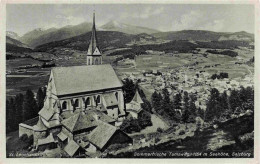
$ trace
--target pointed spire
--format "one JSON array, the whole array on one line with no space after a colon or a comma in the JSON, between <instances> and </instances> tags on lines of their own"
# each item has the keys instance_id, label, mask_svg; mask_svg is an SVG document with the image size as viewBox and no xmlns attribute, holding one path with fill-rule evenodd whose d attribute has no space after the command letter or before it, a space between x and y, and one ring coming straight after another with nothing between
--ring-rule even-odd
<instances>
[{"instance_id":1,"label":"pointed spire","mask_svg":"<svg viewBox=\"0 0 260 164\"><path fill-rule=\"evenodd\" d=\"M93 23L92 30L92 34L88 50L88 54L91 55L93 55L94 52L97 47L97 39L96 34L95 19L95 10L93 13Z\"/></svg>"},{"instance_id":2,"label":"pointed spire","mask_svg":"<svg viewBox=\"0 0 260 164\"><path fill-rule=\"evenodd\" d=\"M136 92L131 102L133 101L139 103L139 104L144 103L140 95L139 94L138 90L136 90Z\"/></svg>"}]
</instances>

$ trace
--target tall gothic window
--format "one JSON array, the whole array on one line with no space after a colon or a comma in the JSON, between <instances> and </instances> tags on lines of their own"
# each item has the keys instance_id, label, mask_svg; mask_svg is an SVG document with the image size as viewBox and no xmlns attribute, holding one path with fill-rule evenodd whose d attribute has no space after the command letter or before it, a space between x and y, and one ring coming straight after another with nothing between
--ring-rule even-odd
<instances>
[{"instance_id":1,"label":"tall gothic window","mask_svg":"<svg viewBox=\"0 0 260 164\"><path fill-rule=\"evenodd\" d=\"M99 94L96 98L96 105L101 103L100 95Z\"/></svg>"},{"instance_id":2,"label":"tall gothic window","mask_svg":"<svg viewBox=\"0 0 260 164\"><path fill-rule=\"evenodd\" d=\"M116 92L115 94L117 101L118 99L118 92Z\"/></svg>"},{"instance_id":3,"label":"tall gothic window","mask_svg":"<svg viewBox=\"0 0 260 164\"><path fill-rule=\"evenodd\" d=\"M68 109L67 108L67 102L65 100L62 104L62 110Z\"/></svg>"},{"instance_id":4,"label":"tall gothic window","mask_svg":"<svg viewBox=\"0 0 260 164\"><path fill-rule=\"evenodd\" d=\"M89 106L90 104L90 98L88 97L85 102L85 107Z\"/></svg>"},{"instance_id":5,"label":"tall gothic window","mask_svg":"<svg viewBox=\"0 0 260 164\"><path fill-rule=\"evenodd\" d=\"M74 105L75 107L79 107L79 101L80 100L76 99Z\"/></svg>"},{"instance_id":6,"label":"tall gothic window","mask_svg":"<svg viewBox=\"0 0 260 164\"><path fill-rule=\"evenodd\" d=\"M100 64L98 63L98 59L96 57L95 64L96 65Z\"/></svg>"}]
</instances>

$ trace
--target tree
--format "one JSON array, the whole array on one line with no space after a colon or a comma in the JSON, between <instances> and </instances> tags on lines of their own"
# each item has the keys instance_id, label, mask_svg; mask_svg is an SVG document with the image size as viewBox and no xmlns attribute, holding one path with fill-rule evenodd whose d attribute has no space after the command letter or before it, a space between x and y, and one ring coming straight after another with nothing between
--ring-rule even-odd
<instances>
[{"instance_id":1,"label":"tree","mask_svg":"<svg viewBox=\"0 0 260 164\"><path fill-rule=\"evenodd\" d=\"M160 114L161 112L161 107L162 99L163 99L160 93L158 93L155 91L152 95L152 105L155 111Z\"/></svg>"},{"instance_id":2,"label":"tree","mask_svg":"<svg viewBox=\"0 0 260 164\"><path fill-rule=\"evenodd\" d=\"M211 94L208 104L207 102L207 107L205 115L205 119L208 121L213 121L215 119L219 118L219 117L221 114L220 96L219 92L216 88L214 88L211 90Z\"/></svg>"},{"instance_id":3,"label":"tree","mask_svg":"<svg viewBox=\"0 0 260 164\"><path fill-rule=\"evenodd\" d=\"M24 95L20 93L21 94L16 95L15 100L15 107L16 111L15 109L15 114L14 116L16 120L17 125L18 124L24 121L25 121L25 116L23 112L23 111Z\"/></svg>"},{"instance_id":4,"label":"tree","mask_svg":"<svg viewBox=\"0 0 260 164\"><path fill-rule=\"evenodd\" d=\"M37 97L38 111L41 110L44 105L44 100L45 96L44 98L44 93L41 88L39 88L37 93Z\"/></svg>"},{"instance_id":5,"label":"tree","mask_svg":"<svg viewBox=\"0 0 260 164\"><path fill-rule=\"evenodd\" d=\"M239 91L235 90L232 90L230 94L229 100L230 104L231 111L233 112L240 106L241 102L239 94Z\"/></svg>"},{"instance_id":6,"label":"tree","mask_svg":"<svg viewBox=\"0 0 260 164\"><path fill-rule=\"evenodd\" d=\"M32 119L32 118L37 116L38 114L38 108L35 98L34 100L34 95L32 91L31 90L27 90L25 96L23 105L23 109L25 116L25 120Z\"/></svg>"},{"instance_id":7,"label":"tree","mask_svg":"<svg viewBox=\"0 0 260 164\"><path fill-rule=\"evenodd\" d=\"M183 102L184 102L183 106L183 110L189 110L189 98L190 100L188 92L184 91Z\"/></svg>"},{"instance_id":8,"label":"tree","mask_svg":"<svg viewBox=\"0 0 260 164\"><path fill-rule=\"evenodd\" d=\"M7 132L13 131L17 129L17 122L14 116L16 115L16 113L15 102L13 98L10 98L9 102L7 99L6 106L6 124Z\"/></svg>"},{"instance_id":9,"label":"tree","mask_svg":"<svg viewBox=\"0 0 260 164\"><path fill-rule=\"evenodd\" d=\"M226 118L229 117L232 112L230 108L228 95L227 94L225 90L221 96L220 95L220 99L221 111L219 111L223 114L220 114L226 117Z\"/></svg>"},{"instance_id":10,"label":"tree","mask_svg":"<svg viewBox=\"0 0 260 164\"><path fill-rule=\"evenodd\" d=\"M174 99L174 104L173 102L175 109L181 109L181 102L182 98L181 93L177 93Z\"/></svg>"},{"instance_id":11,"label":"tree","mask_svg":"<svg viewBox=\"0 0 260 164\"><path fill-rule=\"evenodd\" d=\"M131 101L135 94L136 88L136 86L133 81L127 78L124 82L123 80L123 90L125 94L124 99L125 99L125 103L129 103Z\"/></svg>"},{"instance_id":12,"label":"tree","mask_svg":"<svg viewBox=\"0 0 260 164\"><path fill-rule=\"evenodd\" d=\"M190 122L194 122L197 115L197 109L195 104L196 98L194 95L190 95L189 108L190 113L189 120Z\"/></svg>"},{"instance_id":13,"label":"tree","mask_svg":"<svg viewBox=\"0 0 260 164\"><path fill-rule=\"evenodd\" d=\"M163 95L163 100L161 106L162 110L166 112L168 114L172 113L171 112L171 104L168 90L167 89L163 89L162 91Z\"/></svg>"}]
</instances>

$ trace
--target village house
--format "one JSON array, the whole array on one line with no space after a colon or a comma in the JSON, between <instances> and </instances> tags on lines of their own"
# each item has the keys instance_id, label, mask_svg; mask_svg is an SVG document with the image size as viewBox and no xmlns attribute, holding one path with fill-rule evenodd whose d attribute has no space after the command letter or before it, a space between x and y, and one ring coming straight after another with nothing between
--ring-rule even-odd
<instances>
[{"instance_id":1,"label":"village house","mask_svg":"<svg viewBox=\"0 0 260 164\"><path fill-rule=\"evenodd\" d=\"M65 150L69 156L81 155L88 151L94 152L97 150L103 151L108 145L116 143L131 143L132 139L118 128L124 119L126 114L125 109L124 98L122 89L123 85L117 76L111 65L102 65L102 54L98 47L95 26L95 15L93 15L93 22L92 35L87 54L86 55L86 66L82 66L60 67L52 68L48 82L46 96L43 108L40 110L36 125L23 123L19 124L19 136L24 134L33 135L33 145L36 149L53 148L58 145Z\"/></svg>"}]
</instances>

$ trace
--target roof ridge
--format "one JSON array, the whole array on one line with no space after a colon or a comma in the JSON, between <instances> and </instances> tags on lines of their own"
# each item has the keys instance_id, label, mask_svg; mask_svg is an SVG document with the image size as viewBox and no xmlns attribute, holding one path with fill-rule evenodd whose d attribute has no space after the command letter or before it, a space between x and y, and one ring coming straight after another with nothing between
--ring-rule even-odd
<instances>
[{"instance_id":1,"label":"roof ridge","mask_svg":"<svg viewBox=\"0 0 260 164\"><path fill-rule=\"evenodd\" d=\"M71 131L73 131L75 128L78 122L81 115L82 114L78 113L73 116L76 116L77 114L77 117L73 127Z\"/></svg>"}]
</instances>

